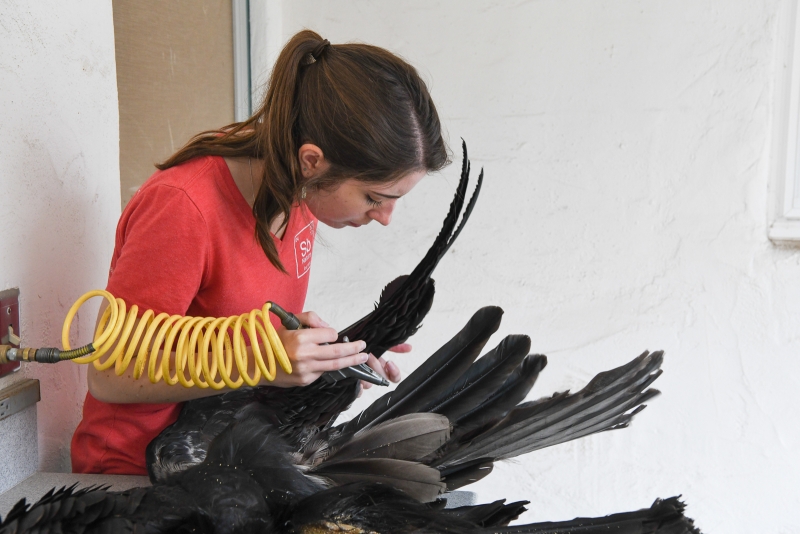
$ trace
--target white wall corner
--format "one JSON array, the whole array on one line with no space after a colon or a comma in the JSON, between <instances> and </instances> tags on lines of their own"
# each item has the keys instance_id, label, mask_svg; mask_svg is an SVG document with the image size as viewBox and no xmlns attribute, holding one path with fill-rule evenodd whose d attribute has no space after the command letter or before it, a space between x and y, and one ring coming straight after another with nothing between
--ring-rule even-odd
<instances>
[{"instance_id":1,"label":"white wall corner","mask_svg":"<svg viewBox=\"0 0 800 534\"><path fill-rule=\"evenodd\" d=\"M782 245L800 245L800 135L800 42L796 31L800 28L798 20L797 0L783 0L778 19L778 31L775 45L773 119L771 151L768 238L775 243Z\"/></svg>"},{"instance_id":2,"label":"white wall corner","mask_svg":"<svg viewBox=\"0 0 800 534\"><path fill-rule=\"evenodd\" d=\"M249 3L250 28L250 52L251 86L253 107L257 108L263 99L271 70L284 44L283 25L283 0L260 0Z\"/></svg>"}]
</instances>

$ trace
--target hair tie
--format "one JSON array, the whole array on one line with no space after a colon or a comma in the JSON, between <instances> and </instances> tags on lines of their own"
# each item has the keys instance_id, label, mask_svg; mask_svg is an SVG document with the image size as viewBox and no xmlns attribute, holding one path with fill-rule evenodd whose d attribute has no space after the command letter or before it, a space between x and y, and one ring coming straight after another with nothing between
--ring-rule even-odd
<instances>
[{"instance_id":1,"label":"hair tie","mask_svg":"<svg viewBox=\"0 0 800 534\"><path fill-rule=\"evenodd\" d=\"M329 40L325 39L319 43L311 53L312 58L316 61L320 59L322 55L325 51L330 45Z\"/></svg>"}]
</instances>

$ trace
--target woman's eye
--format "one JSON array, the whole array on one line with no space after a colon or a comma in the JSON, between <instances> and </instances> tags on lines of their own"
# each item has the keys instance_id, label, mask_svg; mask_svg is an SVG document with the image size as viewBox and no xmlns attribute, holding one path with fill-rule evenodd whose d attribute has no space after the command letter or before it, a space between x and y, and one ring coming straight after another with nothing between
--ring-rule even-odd
<instances>
[{"instance_id":1,"label":"woman's eye","mask_svg":"<svg viewBox=\"0 0 800 534\"><path fill-rule=\"evenodd\" d=\"M371 197L370 195L366 195L366 199L369 205L376 206L376 207L381 205L383 201L379 201Z\"/></svg>"}]
</instances>

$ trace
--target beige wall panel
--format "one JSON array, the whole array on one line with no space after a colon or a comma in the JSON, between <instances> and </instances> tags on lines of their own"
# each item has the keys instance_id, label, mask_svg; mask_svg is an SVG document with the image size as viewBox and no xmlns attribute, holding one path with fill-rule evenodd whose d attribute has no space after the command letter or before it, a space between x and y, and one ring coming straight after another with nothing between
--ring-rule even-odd
<instances>
[{"instance_id":1,"label":"beige wall panel","mask_svg":"<svg viewBox=\"0 0 800 534\"><path fill-rule=\"evenodd\" d=\"M234 121L231 0L114 0L113 4L120 117L121 200L123 208L136 190L155 170L153 164L164 160L198 132L226 125Z\"/></svg>"}]
</instances>

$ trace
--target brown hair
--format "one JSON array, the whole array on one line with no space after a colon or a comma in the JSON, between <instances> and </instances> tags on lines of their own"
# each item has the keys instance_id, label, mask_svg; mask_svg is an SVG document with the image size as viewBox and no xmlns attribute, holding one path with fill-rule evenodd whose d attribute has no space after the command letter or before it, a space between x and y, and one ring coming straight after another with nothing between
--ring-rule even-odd
<instances>
[{"instance_id":1,"label":"brown hair","mask_svg":"<svg viewBox=\"0 0 800 534\"><path fill-rule=\"evenodd\" d=\"M202 155L262 158L265 163L260 186L253 207L256 224L256 236L267 257L275 267L285 272L270 233L270 222L282 213L287 224L292 205L299 199L301 187L333 188L347 178L374 183L390 183L416 170L436 171L449 164L447 148L442 137L438 114L425 85L414 68L399 57L381 48L364 44L328 45L316 32L305 30L293 36L283 49L272 72L264 102L249 120L217 130L201 133L157 168L165 169ZM318 145L331 169L312 183L302 183L297 151L305 142Z\"/></svg>"}]
</instances>

